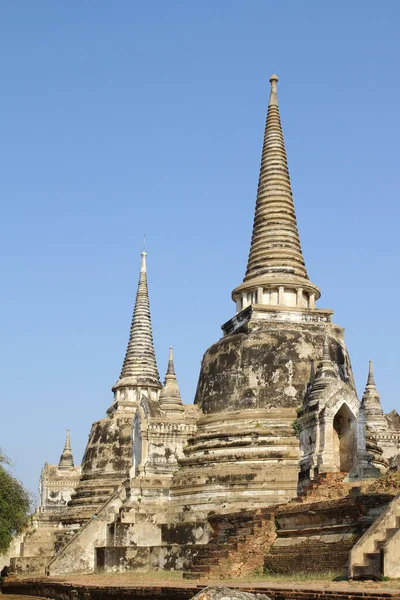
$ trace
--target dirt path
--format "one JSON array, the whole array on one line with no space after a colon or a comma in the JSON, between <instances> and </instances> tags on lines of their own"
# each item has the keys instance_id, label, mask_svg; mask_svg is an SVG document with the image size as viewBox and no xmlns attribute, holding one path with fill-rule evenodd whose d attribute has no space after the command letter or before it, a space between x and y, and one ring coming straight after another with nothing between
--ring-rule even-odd
<instances>
[{"instance_id":1,"label":"dirt path","mask_svg":"<svg viewBox=\"0 0 400 600\"><path fill-rule=\"evenodd\" d=\"M50 600L48 599L42 598L29 596L13 595L8 595L8 594L3 596L4 598L4 600ZM0 594L1 595L2 595L1 591Z\"/></svg>"},{"instance_id":2,"label":"dirt path","mask_svg":"<svg viewBox=\"0 0 400 600\"><path fill-rule=\"evenodd\" d=\"M334 581L325 579L303 579L274 577L261 577L221 581L195 580L184 580L181 573L155 572L151 573L135 573L92 575L71 575L67 577L16 577L10 577L7 581L34 582L48 584L52 582L72 586L82 587L125 588L149 588L153 587L174 588L193 588L195 593L199 586L204 587L211 585L224 585L241 589L251 588L264 589L311 590L322 592L329 590L338 592L374 594L385 593L389 596L393 594L400 599L400 580L382 581L378 582L370 581ZM3 599L17 600L33 600L27 596L13 596L5 594Z\"/></svg>"}]
</instances>

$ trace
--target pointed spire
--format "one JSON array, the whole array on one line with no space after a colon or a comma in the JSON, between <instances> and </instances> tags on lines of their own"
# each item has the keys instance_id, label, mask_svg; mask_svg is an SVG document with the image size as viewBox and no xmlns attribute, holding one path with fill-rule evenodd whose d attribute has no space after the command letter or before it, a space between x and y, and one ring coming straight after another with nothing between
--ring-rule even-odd
<instances>
[{"instance_id":1,"label":"pointed spire","mask_svg":"<svg viewBox=\"0 0 400 600\"><path fill-rule=\"evenodd\" d=\"M315 361L313 360L311 360L310 369L310 377L309 381L311 385L313 384L315 377Z\"/></svg>"},{"instance_id":2,"label":"pointed spire","mask_svg":"<svg viewBox=\"0 0 400 600\"><path fill-rule=\"evenodd\" d=\"M372 360L370 360L369 363L369 369L367 382L367 386L374 386L376 390L376 388L374 378L373 367Z\"/></svg>"},{"instance_id":3,"label":"pointed spire","mask_svg":"<svg viewBox=\"0 0 400 600\"><path fill-rule=\"evenodd\" d=\"M161 391L159 401L160 407L166 414L180 413L184 411L181 398L174 367L173 354L172 346L169 347L169 357L167 370L163 387Z\"/></svg>"},{"instance_id":4,"label":"pointed spire","mask_svg":"<svg viewBox=\"0 0 400 600\"><path fill-rule=\"evenodd\" d=\"M68 428L67 432L65 444L64 449L60 457L58 468L61 470L70 470L74 468L74 463L70 440L70 431Z\"/></svg>"},{"instance_id":5,"label":"pointed spire","mask_svg":"<svg viewBox=\"0 0 400 600\"><path fill-rule=\"evenodd\" d=\"M331 380L337 379L338 375L333 362L330 355L330 349L328 333L325 332L323 344L322 360L320 364L316 375L316 379L320 379Z\"/></svg>"},{"instance_id":6,"label":"pointed spire","mask_svg":"<svg viewBox=\"0 0 400 600\"><path fill-rule=\"evenodd\" d=\"M169 348L169 355L168 366L167 370L166 377L171 376L171 375L175 377L175 372L173 358L173 348L171 345Z\"/></svg>"},{"instance_id":7,"label":"pointed spire","mask_svg":"<svg viewBox=\"0 0 400 600\"><path fill-rule=\"evenodd\" d=\"M264 287L286 286L299 289L313 295L312 303L320 297L320 291L308 278L301 247L292 193L278 104L277 89L278 76L272 75L270 79L271 86L262 153L252 238L246 273L243 283L233 291L232 295L235 302L239 296L238 292Z\"/></svg>"},{"instance_id":8,"label":"pointed spire","mask_svg":"<svg viewBox=\"0 0 400 600\"><path fill-rule=\"evenodd\" d=\"M278 78L274 73L270 78L271 87L269 101L268 106L278 106L277 90L277 86Z\"/></svg>"},{"instance_id":9,"label":"pointed spire","mask_svg":"<svg viewBox=\"0 0 400 600\"><path fill-rule=\"evenodd\" d=\"M313 387L315 379L316 374L315 371L315 361L311 359L310 366L310 371L309 382L307 383L305 396L304 397L304 403L306 403L309 401L309 397Z\"/></svg>"},{"instance_id":10,"label":"pointed spire","mask_svg":"<svg viewBox=\"0 0 400 600\"><path fill-rule=\"evenodd\" d=\"M365 390L362 399L362 407L365 412L367 425L373 430L381 431L387 429L388 425L381 405L379 393L376 387L374 377L372 361L369 361L369 365L368 376Z\"/></svg>"},{"instance_id":11,"label":"pointed spire","mask_svg":"<svg viewBox=\"0 0 400 600\"><path fill-rule=\"evenodd\" d=\"M65 446L64 450L71 451L70 433L70 431L68 428L66 436Z\"/></svg>"},{"instance_id":12,"label":"pointed spire","mask_svg":"<svg viewBox=\"0 0 400 600\"><path fill-rule=\"evenodd\" d=\"M322 359L319 364L313 380L309 389L308 401L310 405L318 402L325 388L340 377L334 363L331 359L328 333L326 331L325 333L322 350Z\"/></svg>"},{"instance_id":13,"label":"pointed spire","mask_svg":"<svg viewBox=\"0 0 400 600\"><path fill-rule=\"evenodd\" d=\"M323 345L323 359L322 357L323 362L331 362L329 347L329 341L327 333L325 333L325 335Z\"/></svg>"},{"instance_id":14,"label":"pointed spire","mask_svg":"<svg viewBox=\"0 0 400 600\"><path fill-rule=\"evenodd\" d=\"M268 273L292 273L308 279L306 268L301 248L293 200L285 147L280 119L276 87L278 79L275 74L270 78L271 88L262 154L255 216L251 246L245 280Z\"/></svg>"},{"instance_id":15,"label":"pointed spire","mask_svg":"<svg viewBox=\"0 0 400 600\"><path fill-rule=\"evenodd\" d=\"M151 320L147 278L146 258L147 254L143 249L141 256L141 267L135 305L131 325L129 340L119 380L113 389L134 385L161 389L161 384L155 356Z\"/></svg>"},{"instance_id":16,"label":"pointed spire","mask_svg":"<svg viewBox=\"0 0 400 600\"><path fill-rule=\"evenodd\" d=\"M141 266L140 273L142 273L147 274L146 259L147 253L144 251L142 251L141 256Z\"/></svg>"}]
</instances>

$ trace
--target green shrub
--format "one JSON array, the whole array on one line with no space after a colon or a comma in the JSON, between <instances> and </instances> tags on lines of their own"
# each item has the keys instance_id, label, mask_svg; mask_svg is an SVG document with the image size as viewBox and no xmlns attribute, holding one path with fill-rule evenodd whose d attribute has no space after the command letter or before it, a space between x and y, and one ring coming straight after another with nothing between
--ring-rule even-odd
<instances>
[{"instance_id":1,"label":"green shrub","mask_svg":"<svg viewBox=\"0 0 400 600\"><path fill-rule=\"evenodd\" d=\"M0 470L0 554L4 554L8 549L13 536L22 532L27 524L30 507L30 496L28 492L16 478L11 475L4 465L9 464L9 460L0 452Z\"/></svg>"}]
</instances>

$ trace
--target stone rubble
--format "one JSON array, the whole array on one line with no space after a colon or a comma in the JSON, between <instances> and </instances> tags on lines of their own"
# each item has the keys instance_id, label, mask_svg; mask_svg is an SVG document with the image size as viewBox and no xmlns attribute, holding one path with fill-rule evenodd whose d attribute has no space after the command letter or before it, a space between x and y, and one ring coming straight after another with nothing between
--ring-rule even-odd
<instances>
[{"instance_id":1,"label":"stone rubble","mask_svg":"<svg viewBox=\"0 0 400 600\"><path fill-rule=\"evenodd\" d=\"M254 594L221 586L209 586L194 596L191 600L271 600L268 596L261 594L256 593Z\"/></svg>"}]
</instances>

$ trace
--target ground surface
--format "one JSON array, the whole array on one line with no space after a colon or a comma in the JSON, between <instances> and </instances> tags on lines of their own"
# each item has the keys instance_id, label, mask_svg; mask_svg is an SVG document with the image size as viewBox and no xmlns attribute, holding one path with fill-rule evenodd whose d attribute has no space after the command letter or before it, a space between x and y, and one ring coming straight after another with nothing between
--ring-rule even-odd
<instances>
[{"instance_id":1,"label":"ground surface","mask_svg":"<svg viewBox=\"0 0 400 600\"><path fill-rule=\"evenodd\" d=\"M35 597L31 596L10 595L9 595L7 594L8 595L4 595L4 600L50 600L48 599L40 598L36 596ZM0 595L2 595L1 593L0 591Z\"/></svg>"},{"instance_id":2,"label":"ground surface","mask_svg":"<svg viewBox=\"0 0 400 600\"><path fill-rule=\"evenodd\" d=\"M342 579L339 574L331 574L331 578L325 575L311 574L289 576L269 575L213 581L214 580L184 580L181 573L175 572L153 572L151 573L136 573L93 575L71 575L67 577L29 577L7 578L10 582L16 579L20 581L38 581L63 583L68 585L88 587L92 586L105 587L150 587L154 586L196 588L200 585L205 587L209 585L224 585L233 587L244 588L252 587L263 588L309 589L358 591L373 592L382 591L400 594L400 580L376 581L350 581ZM13 596L6 594L5 597L13 600Z\"/></svg>"}]
</instances>

